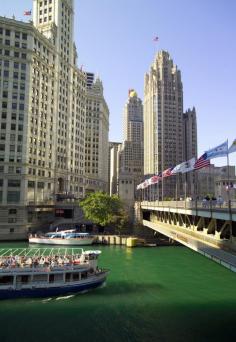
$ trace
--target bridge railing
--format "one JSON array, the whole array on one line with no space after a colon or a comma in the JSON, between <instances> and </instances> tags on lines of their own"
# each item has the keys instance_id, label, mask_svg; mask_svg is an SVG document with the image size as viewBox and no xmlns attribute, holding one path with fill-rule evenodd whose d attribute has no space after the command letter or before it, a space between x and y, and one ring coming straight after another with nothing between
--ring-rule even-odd
<instances>
[{"instance_id":1,"label":"bridge railing","mask_svg":"<svg viewBox=\"0 0 236 342\"><path fill-rule=\"evenodd\" d=\"M229 202L225 201L223 203L216 200L202 201L187 200L171 201L161 201L155 200L157 201L142 201L142 206L146 206L148 207L150 206L163 207L189 209L196 209L217 210L225 210L230 208L235 210L236 208L236 200L232 200L229 207Z\"/></svg>"}]
</instances>

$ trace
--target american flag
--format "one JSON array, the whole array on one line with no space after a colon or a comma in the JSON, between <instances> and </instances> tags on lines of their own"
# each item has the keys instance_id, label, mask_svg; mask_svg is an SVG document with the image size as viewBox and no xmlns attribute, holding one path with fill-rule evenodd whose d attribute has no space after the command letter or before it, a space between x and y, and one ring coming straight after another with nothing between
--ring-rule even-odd
<instances>
[{"instance_id":1,"label":"american flag","mask_svg":"<svg viewBox=\"0 0 236 342\"><path fill-rule=\"evenodd\" d=\"M31 10L29 11L24 11L24 16L31 16Z\"/></svg>"},{"instance_id":2,"label":"american flag","mask_svg":"<svg viewBox=\"0 0 236 342\"><path fill-rule=\"evenodd\" d=\"M158 35L157 37L156 35L153 39L154 42L157 42L159 39Z\"/></svg>"},{"instance_id":3,"label":"american flag","mask_svg":"<svg viewBox=\"0 0 236 342\"><path fill-rule=\"evenodd\" d=\"M205 153L199 158L198 158L194 165L194 170L196 170L206 167L210 166L210 160L206 160L207 156L207 154Z\"/></svg>"}]
</instances>

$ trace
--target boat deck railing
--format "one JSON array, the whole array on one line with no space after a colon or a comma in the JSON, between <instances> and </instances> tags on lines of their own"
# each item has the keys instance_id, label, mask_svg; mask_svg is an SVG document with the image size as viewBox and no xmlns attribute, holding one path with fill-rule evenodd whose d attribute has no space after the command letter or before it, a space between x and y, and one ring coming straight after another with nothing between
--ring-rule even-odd
<instances>
[{"instance_id":1,"label":"boat deck railing","mask_svg":"<svg viewBox=\"0 0 236 342\"><path fill-rule=\"evenodd\" d=\"M80 259L83 249L81 248L23 248L6 249L0 249L0 273L7 272L39 272L72 270L77 269L82 267L86 267L89 262L83 259L83 260Z\"/></svg>"},{"instance_id":2,"label":"boat deck railing","mask_svg":"<svg viewBox=\"0 0 236 342\"><path fill-rule=\"evenodd\" d=\"M68 265L59 265L55 267L49 266L40 265L36 266L28 267L30 266L13 267L15 266L6 266L0 267L0 274L3 273L25 273L29 272L32 273L36 273L54 272L71 271L80 269L81 271L81 268L85 268L90 264L86 261L79 265L72 265L74 264Z\"/></svg>"}]
</instances>

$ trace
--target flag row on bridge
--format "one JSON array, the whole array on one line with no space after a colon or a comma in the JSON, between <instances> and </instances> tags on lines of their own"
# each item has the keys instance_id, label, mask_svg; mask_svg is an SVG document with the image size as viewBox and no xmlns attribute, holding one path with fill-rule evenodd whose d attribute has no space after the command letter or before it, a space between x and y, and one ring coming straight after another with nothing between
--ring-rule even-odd
<instances>
[{"instance_id":1,"label":"flag row on bridge","mask_svg":"<svg viewBox=\"0 0 236 342\"><path fill-rule=\"evenodd\" d=\"M183 174L192 171L200 169L206 167L210 165L210 160L219 157L227 156L228 154L236 151L236 138L230 147L228 147L228 140L220 145L205 152L202 156L197 159L194 157L187 161L183 162L179 164L174 167L171 167L163 171L156 175L154 175L137 186L137 190L144 189L150 185L156 184L164 178L176 175L176 174L181 173Z\"/></svg>"}]
</instances>

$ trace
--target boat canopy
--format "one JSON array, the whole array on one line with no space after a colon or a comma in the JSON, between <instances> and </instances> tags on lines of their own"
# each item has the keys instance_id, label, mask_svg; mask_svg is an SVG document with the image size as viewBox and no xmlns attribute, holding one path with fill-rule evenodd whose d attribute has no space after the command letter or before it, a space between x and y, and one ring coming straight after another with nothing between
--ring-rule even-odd
<instances>
[{"instance_id":1,"label":"boat canopy","mask_svg":"<svg viewBox=\"0 0 236 342\"><path fill-rule=\"evenodd\" d=\"M31 257L52 256L50 257L59 256L77 256L85 253L83 249L81 248L51 248L37 248L33 247L35 248L6 248L0 249L0 258L3 257L22 256Z\"/></svg>"}]
</instances>

